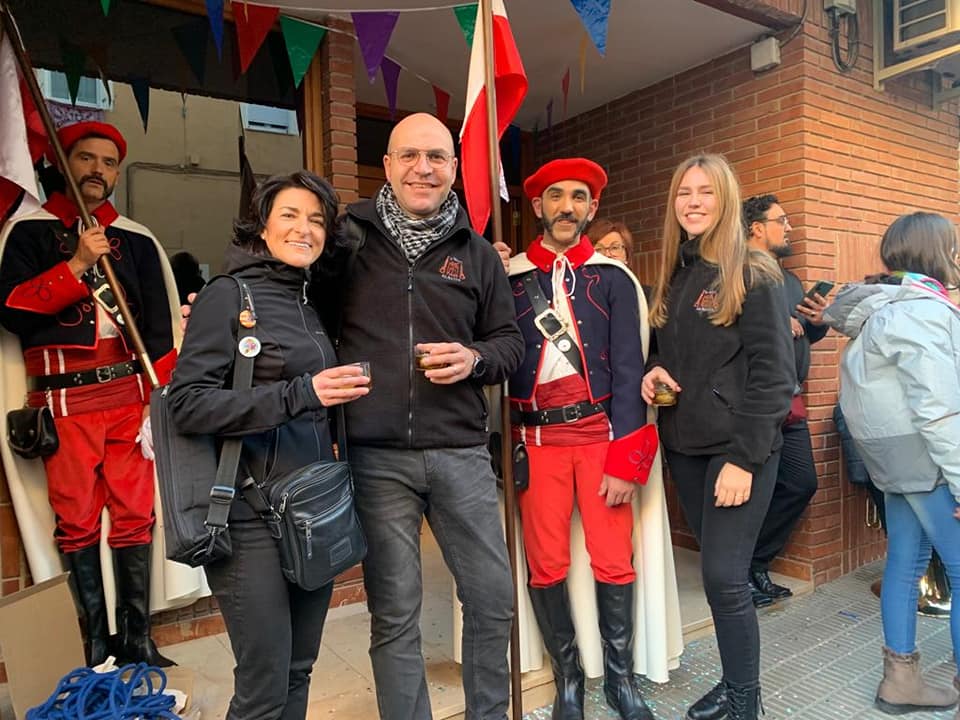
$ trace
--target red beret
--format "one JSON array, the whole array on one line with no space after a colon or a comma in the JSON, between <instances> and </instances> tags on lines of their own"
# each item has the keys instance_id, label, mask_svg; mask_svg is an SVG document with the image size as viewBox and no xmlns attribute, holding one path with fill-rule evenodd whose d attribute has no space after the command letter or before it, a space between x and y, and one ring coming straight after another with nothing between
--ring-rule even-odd
<instances>
[{"instance_id":1,"label":"red beret","mask_svg":"<svg viewBox=\"0 0 960 720\"><path fill-rule=\"evenodd\" d=\"M599 199L601 193L607 183L607 175L601 166L590 160L583 158L564 158L548 162L524 181L524 191L529 199L541 197L544 191L553 183L573 180L585 183L590 190L592 199Z\"/></svg>"},{"instance_id":2,"label":"red beret","mask_svg":"<svg viewBox=\"0 0 960 720\"><path fill-rule=\"evenodd\" d=\"M123 161L125 157L127 148L125 140L117 128L110 124L93 121L85 121L66 126L59 129L57 134L65 153L69 155L71 149L78 141L91 137L100 137L112 141L118 149L119 161Z\"/></svg>"}]
</instances>

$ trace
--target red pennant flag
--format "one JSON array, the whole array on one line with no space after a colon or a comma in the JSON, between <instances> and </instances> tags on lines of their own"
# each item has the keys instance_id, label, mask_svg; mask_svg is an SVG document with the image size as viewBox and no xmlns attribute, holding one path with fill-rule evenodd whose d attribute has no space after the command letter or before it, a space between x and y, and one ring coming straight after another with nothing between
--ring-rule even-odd
<instances>
[{"instance_id":1,"label":"red pennant flag","mask_svg":"<svg viewBox=\"0 0 960 720\"><path fill-rule=\"evenodd\" d=\"M491 182L488 155L486 96L484 77L485 58L484 41L479 8L470 62L464 124L461 131L461 150L464 191L472 226L478 233L482 233L488 221L495 198L491 197ZM496 134L499 139L516 114L527 92L528 82L513 36L502 0L493 0L493 37L497 127Z\"/></svg>"},{"instance_id":2,"label":"red pennant flag","mask_svg":"<svg viewBox=\"0 0 960 720\"><path fill-rule=\"evenodd\" d=\"M567 107L569 90L570 80L570 70L568 66L562 80L563 110L564 121L567 117Z\"/></svg>"},{"instance_id":3,"label":"red pennant flag","mask_svg":"<svg viewBox=\"0 0 960 720\"><path fill-rule=\"evenodd\" d=\"M432 85L435 97L436 107L436 117L443 123L447 123L450 98L450 94L435 85Z\"/></svg>"},{"instance_id":4,"label":"red pennant flag","mask_svg":"<svg viewBox=\"0 0 960 720\"><path fill-rule=\"evenodd\" d=\"M246 3L244 7L245 12L238 12L234 14L240 60L241 73L245 73L279 15L279 8L262 6Z\"/></svg>"},{"instance_id":5,"label":"red pennant flag","mask_svg":"<svg viewBox=\"0 0 960 720\"><path fill-rule=\"evenodd\" d=\"M46 149L47 139L42 121L25 84L19 75L13 50L7 37L0 39L0 105L5 109L0 115L0 225L14 212L21 214L40 208L39 193L33 166Z\"/></svg>"}]
</instances>

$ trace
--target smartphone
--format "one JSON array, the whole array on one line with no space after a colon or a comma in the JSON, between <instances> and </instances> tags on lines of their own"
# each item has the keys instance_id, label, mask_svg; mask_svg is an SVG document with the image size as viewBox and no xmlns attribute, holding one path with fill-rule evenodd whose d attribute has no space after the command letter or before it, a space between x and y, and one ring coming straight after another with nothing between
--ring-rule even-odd
<instances>
[{"instance_id":1,"label":"smartphone","mask_svg":"<svg viewBox=\"0 0 960 720\"><path fill-rule=\"evenodd\" d=\"M826 297L828 293L832 290L835 284L834 282L826 280L820 280L815 283L806 294L806 297L810 297L811 299L817 294Z\"/></svg>"}]
</instances>

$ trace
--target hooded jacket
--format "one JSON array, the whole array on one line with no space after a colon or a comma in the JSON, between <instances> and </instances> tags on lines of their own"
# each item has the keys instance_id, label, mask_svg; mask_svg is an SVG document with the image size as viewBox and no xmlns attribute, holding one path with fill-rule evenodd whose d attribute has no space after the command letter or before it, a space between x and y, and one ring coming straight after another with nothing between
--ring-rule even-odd
<instances>
[{"instance_id":1,"label":"hooded jacket","mask_svg":"<svg viewBox=\"0 0 960 720\"><path fill-rule=\"evenodd\" d=\"M306 270L290 266L271 257L254 255L231 244L227 250L226 270L246 282L252 294L256 315L256 336L262 347L255 359L252 389L235 391L230 388L238 338L240 295L236 282L226 278L215 279L202 289L192 308L190 320L169 392L169 400L175 422L184 433L212 433L222 437L243 436L241 469L246 468L258 482L267 483L285 473L321 459L333 459L330 427L327 413L313 389L311 376L336 363L333 347L313 307L306 302ZM235 503L230 515L234 517L244 503Z\"/></svg>"},{"instance_id":2,"label":"hooded jacket","mask_svg":"<svg viewBox=\"0 0 960 720\"><path fill-rule=\"evenodd\" d=\"M844 287L824 313L826 323L852 339L842 357L840 405L853 439L873 482L883 491L898 493L925 492L946 481L955 497L960 503L960 309L918 276L906 276L900 284L854 284Z\"/></svg>"}]
</instances>

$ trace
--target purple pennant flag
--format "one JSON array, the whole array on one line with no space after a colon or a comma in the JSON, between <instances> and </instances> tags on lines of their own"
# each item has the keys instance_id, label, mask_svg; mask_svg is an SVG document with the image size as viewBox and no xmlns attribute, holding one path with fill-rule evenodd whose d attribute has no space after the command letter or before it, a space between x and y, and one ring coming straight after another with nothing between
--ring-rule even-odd
<instances>
[{"instance_id":1,"label":"purple pennant flag","mask_svg":"<svg viewBox=\"0 0 960 720\"><path fill-rule=\"evenodd\" d=\"M571 0L594 44L601 55L605 57L608 22L611 0Z\"/></svg>"},{"instance_id":2,"label":"purple pennant flag","mask_svg":"<svg viewBox=\"0 0 960 720\"><path fill-rule=\"evenodd\" d=\"M380 66L383 78L391 120L395 119L397 104L397 98L398 82L401 66L389 58L384 56Z\"/></svg>"},{"instance_id":3,"label":"purple pennant flag","mask_svg":"<svg viewBox=\"0 0 960 720\"><path fill-rule=\"evenodd\" d=\"M399 12L355 12L351 13L352 18L357 37L368 73L368 77L371 84L375 82L377 71L385 54L392 33L399 17Z\"/></svg>"},{"instance_id":4,"label":"purple pennant flag","mask_svg":"<svg viewBox=\"0 0 960 720\"><path fill-rule=\"evenodd\" d=\"M206 0L206 8L209 20L211 32L213 36L219 59L222 59L223 31L223 12L224 0Z\"/></svg>"}]
</instances>

